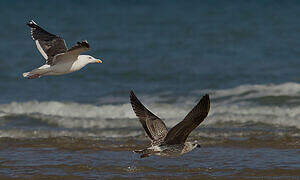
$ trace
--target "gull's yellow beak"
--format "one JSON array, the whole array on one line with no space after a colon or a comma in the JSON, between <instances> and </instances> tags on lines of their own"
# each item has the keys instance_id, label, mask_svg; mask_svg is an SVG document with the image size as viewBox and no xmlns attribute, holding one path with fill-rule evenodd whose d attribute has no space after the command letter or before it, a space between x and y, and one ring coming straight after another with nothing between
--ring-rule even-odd
<instances>
[{"instance_id":1,"label":"gull's yellow beak","mask_svg":"<svg viewBox=\"0 0 300 180\"><path fill-rule=\"evenodd\" d=\"M98 60L97 63L103 63L102 60Z\"/></svg>"}]
</instances>

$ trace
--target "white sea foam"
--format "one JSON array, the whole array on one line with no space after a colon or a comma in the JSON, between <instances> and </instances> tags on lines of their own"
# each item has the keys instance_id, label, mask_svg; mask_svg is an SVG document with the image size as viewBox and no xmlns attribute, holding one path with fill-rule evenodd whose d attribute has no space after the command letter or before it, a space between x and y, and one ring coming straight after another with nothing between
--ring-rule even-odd
<instances>
[{"instance_id":1,"label":"white sea foam","mask_svg":"<svg viewBox=\"0 0 300 180\"><path fill-rule=\"evenodd\" d=\"M226 122L230 121L242 123L249 121L265 123L274 125L287 126L294 126L300 129L300 107L288 107L266 106L256 106L254 107L234 105L229 105L227 106L213 106L207 121L205 122L209 124L213 124L219 122Z\"/></svg>"},{"instance_id":2,"label":"white sea foam","mask_svg":"<svg viewBox=\"0 0 300 180\"><path fill-rule=\"evenodd\" d=\"M251 97L268 96L279 96L281 95L300 96L300 84L296 83L285 83L277 85L273 84L263 85L243 85L230 89L221 90L217 90L215 95L218 97L230 96L234 96L239 95L250 92L252 92L248 94L254 94L256 95Z\"/></svg>"},{"instance_id":3,"label":"white sea foam","mask_svg":"<svg viewBox=\"0 0 300 180\"><path fill-rule=\"evenodd\" d=\"M282 126L293 126L300 129L300 106L290 106L283 104L279 106L263 105L246 101L246 99L269 96L280 96L282 95L294 97L300 97L300 84L294 83L285 83L278 85L245 85L230 89L213 91L211 95L212 101L211 106L211 110L207 119L203 124L213 124L221 122L228 122L230 121L242 123L250 121ZM70 103L58 102L54 101L46 102L28 101L30 102L15 102L0 105L0 111L1 117L5 115L24 115L38 118L45 122L67 128L125 128L130 127L139 128L140 126L133 112L130 103L110 105L102 105L98 106L89 104ZM147 98L147 96L143 96L141 99L150 110L160 117L164 119L168 127L171 127L178 123L191 109L199 99L200 95L190 97L179 97L173 104L157 103L162 102L160 98L156 97Z\"/></svg>"},{"instance_id":4,"label":"white sea foam","mask_svg":"<svg viewBox=\"0 0 300 180\"><path fill-rule=\"evenodd\" d=\"M114 130L109 131L109 130L93 132L76 130L37 130L31 131L33 130L15 129L12 129L8 130L0 130L0 137L24 138L29 138L27 137L34 138L38 138L59 137L63 136L78 137L104 137L109 138L130 137L134 137L142 134L143 133L141 130L137 131L137 130L126 131L126 133L125 133L121 131L112 131Z\"/></svg>"},{"instance_id":5,"label":"white sea foam","mask_svg":"<svg viewBox=\"0 0 300 180\"><path fill-rule=\"evenodd\" d=\"M3 113L12 114L32 114L37 113L45 115L58 116L64 117L85 118L103 118L101 119L110 118L114 119L117 118L131 118L135 117L132 111L128 111L131 108L129 104L119 105L109 105L97 106L86 104L70 103L56 102L58 101L43 102L32 101L28 102L21 103L15 102L9 103L11 104L0 105L0 109Z\"/></svg>"},{"instance_id":6,"label":"white sea foam","mask_svg":"<svg viewBox=\"0 0 300 180\"><path fill-rule=\"evenodd\" d=\"M221 103L228 103L236 101L241 101L247 99L263 97L272 96L283 96L300 97L300 84L296 83L284 83L277 85L273 84L263 85L242 85L234 88L221 90L209 90L195 91L195 93L204 92L210 92L212 93L214 98L225 98L223 102Z\"/></svg>"}]
</instances>

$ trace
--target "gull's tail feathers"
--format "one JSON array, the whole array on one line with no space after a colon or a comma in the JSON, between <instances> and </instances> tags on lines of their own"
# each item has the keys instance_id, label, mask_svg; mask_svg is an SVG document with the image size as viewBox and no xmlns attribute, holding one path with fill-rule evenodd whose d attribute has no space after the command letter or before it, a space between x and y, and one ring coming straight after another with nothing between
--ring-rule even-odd
<instances>
[{"instance_id":1,"label":"gull's tail feathers","mask_svg":"<svg viewBox=\"0 0 300 180\"><path fill-rule=\"evenodd\" d=\"M23 76L23 77L27 78L29 76L30 72L26 72L22 74Z\"/></svg>"},{"instance_id":2,"label":"gull's tail feathers","mask_svg":"<svg viewBox=\"0 0 300 180\"><path fill-rule=\"evenodd\" d=\"M29 72L25 72L22 74L24 78L33 79L39 78L50 71L49 65L44 65L40 67L33 70Z\"/></svg>"},{"instance_id":3,"label":"gull's tail feathers","mask_svg":"<svg viewBox=\"0 0 300 180\"><path fill-rule=\"evenodd\" d=\"M25 72L24 74L23 72L23 77L30 79L34 79L39 78L42 76L41 74L29 72Z\"/></svg>"}]
</instances>

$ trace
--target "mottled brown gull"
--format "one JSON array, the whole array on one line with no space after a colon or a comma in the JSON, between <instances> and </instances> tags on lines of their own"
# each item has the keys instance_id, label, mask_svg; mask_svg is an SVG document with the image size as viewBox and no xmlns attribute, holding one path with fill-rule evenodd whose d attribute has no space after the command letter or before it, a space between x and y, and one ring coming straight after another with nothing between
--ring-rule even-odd
<instances>
[{"instance_id":1,"label":"mottled brown gull","mask_svg":"<svg viewBox=\"0 0 300 180\"><path fill-rule=\"evenodd\" d=\"M144 106L138 99L132 90L130 93L130 99L132 107L135 113L143 127L147 135L151 141L151 146L141 150L135 150L134 152L142 154L141 158L147 157L151 155L170 156L178 156L189 152L195 148L201 146L196 142L186 142L186 140L189 135L207 116L210 109L210 101L208 93L204 96L203 96L199 103L192 109L182 121L168 131L167 127L161 119L155 115Z\"/></svg>"}]
</instances>

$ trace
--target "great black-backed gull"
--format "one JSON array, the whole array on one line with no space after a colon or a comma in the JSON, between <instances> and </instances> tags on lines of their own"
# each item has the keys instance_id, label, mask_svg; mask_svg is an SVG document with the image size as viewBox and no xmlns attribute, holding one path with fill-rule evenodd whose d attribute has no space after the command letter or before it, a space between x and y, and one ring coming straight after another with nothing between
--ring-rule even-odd
<instances>
[{"instance_id":1,"label":"great black-backed gull","mask_svg":"<svg viewBox=\"0 0 300 180\"><path fill-rule=\"evenodd\" d=\"M37 48L46 60L46 64L29 72L24 72L22 76L30 79L39 78L42 76L51 75L58 75L67 74L79 70L85 66L90 63L102 63L102 61L93 57L89 55L79 55L86 51L90 50L90 46L86 40L82 42L77 42L77 44L71 48L67 49L64 39L48 32L40 27L32 20L27 24L31 29L31 35L36 44Z\"/></svg>"},{"instance_id":2,"label":"great black-backed gull","mask_svg":"<svg viewBox=\"0 0 300 180\"><path fill-rule=\"evenodd\" d=\"M183 120L175 126L169 131L163 121L146 108L138 99L132 90L130 93L130 99L132 107L135 113L151 141L151 146L147 148L140 150L135 150L134 152L142 154L140 158L149 157L150 155L169 156L178 156L187 153L195 148L201 146L196 142L185 142L188 136L207 116L210 109L210 101L208 93L204 96L203 96L199 103L191 110Z\"/></svg>"}]
</instances>

